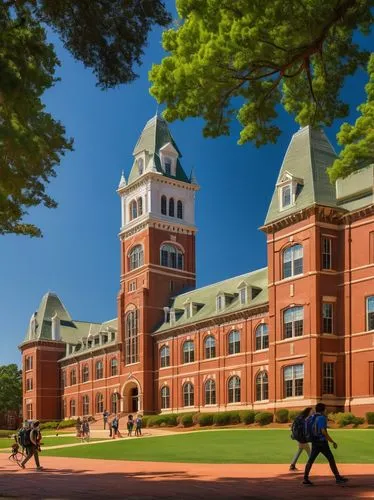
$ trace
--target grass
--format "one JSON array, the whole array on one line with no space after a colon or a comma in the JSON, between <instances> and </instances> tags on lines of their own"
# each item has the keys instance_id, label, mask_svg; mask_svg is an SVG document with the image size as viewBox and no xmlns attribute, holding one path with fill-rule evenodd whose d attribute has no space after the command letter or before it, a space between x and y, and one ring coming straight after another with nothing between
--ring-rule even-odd
<instances>
[{"instance_id":1,"label":"grass","mask_svg":"<svg viewBox=\"0 0 374 500\"><path fill-rule=\"evenodd\" d=\"M74 457L96 459L144 461L176 462L199 463L283 463L288 464L296 450L296 443L290 439L289 430L249 430L209 431L150 438L134 438L130 440L122 440L90 446L66 448L46 451L42 454L51 456ZM374 463L374 456L373 452L374 436L371 431L359 430L341 430L331 433L339 444L338 450L333 450L338 463ZM305 463L306 454L302 453L300 463ZM317 462L325 462L324 458L319 457Z\"/></svg>"},{"instance_id":2,"label":"grass","mask_svg":"<svg viewBox=\"0 0 374 500\"><path fill-rule=\"evenodd\" d=\"M42 444L43 442L42 448L44 451L44 447L60 445L71 444L80 442L80 440L72 436L57 436L59 437L53 436L45 436L42 433ZM10 449L12 444L15 443L13 439L4 438L0 438L0 449ZM91 441L96 441L99 439L91 439Z\"/></svg>"}]
</instances>

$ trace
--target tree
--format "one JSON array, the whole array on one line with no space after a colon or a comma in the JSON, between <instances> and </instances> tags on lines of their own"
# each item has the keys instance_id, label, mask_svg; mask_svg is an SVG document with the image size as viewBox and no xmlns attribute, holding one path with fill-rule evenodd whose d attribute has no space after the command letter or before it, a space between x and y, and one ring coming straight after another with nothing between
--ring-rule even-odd
<instances>
[{"instance_id":1,"label":"tree","mask_svg":"<svg viewBox=\"0 0 374 500\"><path fill-rule=\"evenodd\" d=\"M328 170L331 181L336 181L337 178L342 178L346 177L360 167L374 161L374 54L372 54L368 65L369 81L365 87L367 95L367 101L358 107L361 114L353 126L346 123L343 124L337 136L338 142L343 148L339 156Z\"/></svg>"},{"instance_id":2,"label":"tree","mask_svg":"<svg viewBox=\"0 0 374 500\"><path fill-rule=\"evenodd\" d=\"M175 28L163 33L163 47L169 53L159 65L154 65L150 71L151 93L159 102L166 104L165 118L170 121L192 117L201 117L205 120L204 135L213 137L230 133L230 122L235 113L243 126L238 143L253 141L257 146L276 141L281 132L276 122L279 104L294 116L300 125L331 125L334 119L346 116L349 108L341 99L339 93L346 76L354 74L357 68L366 66L369 54L353 41L353 33L358 30L365 34L369 32L372 15L373 0L273 0L269 2L261 0L209 0L202 2L198 0L177 0L177 10L183 21Z\"/></svg>"},{"instance_id":3,"label":"tree","mask_svg":"<svg viewBox=\"0 0 374 500\"><path fill-rule=\"evenodd\" d=\"M0 411L1 413L14 410L19 411L22 405L22 371L18 369L17 364L11 364L9 365L4 365L0 366Z\"/></svg>"},{"instance_id":4,"label":"tree","mask_svg":"<svg viewBox=\"0 0 374 500\"><path fill-rule=\"evenodd\" d=\"M65 153L72 150L72 141L66 137L64 126L46 112L41 100L42 94L56 83L55 69L59 64L53 46L47 42L44 25L51 27L59 36L68 50L87 67L92 69L97 78L97 85L104 89L131 82L137 77L133 66L140 64L148 34L154 24L165 26L171 21L162 1L158 0L4 0L0 6L0 234L12 233L41 236L40 228L23 222L29 208L41 204L51 209L58 205L45 191L51 177L56 176L56 169Z\"/></svg>"}]
</instances>

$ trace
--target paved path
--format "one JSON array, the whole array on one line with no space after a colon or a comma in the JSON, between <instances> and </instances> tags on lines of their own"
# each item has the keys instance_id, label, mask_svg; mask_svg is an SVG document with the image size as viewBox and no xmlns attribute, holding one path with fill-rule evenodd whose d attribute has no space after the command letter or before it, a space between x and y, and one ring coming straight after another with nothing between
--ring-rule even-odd
<instances>
[{"instance_id":1,"label":"paved path","mask_svg":"<svg viewBox=\"0 0 374 500\"><path fill-rule=\"evenodd\" d=\"M0 458L0 498L64 500L69 499L119 499L130 498L134 500L173 499L183 500L200 499L293 499L314 499L323 496L330 500L344 498L374 498L374 465L340 465L341 472L350 478L349 485L342 487L336 485L329 473L328 465L316 464L313 469L314 488L301 485L302 473L289 473L286 465L246 465L188 464L97 460L50 457L40 457L45 470L41 472L36 472L32 463L28 469L24 470L9 462L3 454Z\"/></svg>"}]
</instances>

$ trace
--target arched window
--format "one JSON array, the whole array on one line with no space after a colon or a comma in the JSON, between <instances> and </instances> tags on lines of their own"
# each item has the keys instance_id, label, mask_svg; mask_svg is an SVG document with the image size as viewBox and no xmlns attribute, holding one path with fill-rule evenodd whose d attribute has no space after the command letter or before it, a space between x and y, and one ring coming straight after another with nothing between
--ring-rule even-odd
<instances>
[{"instance_id":1,"label":"arched window","mask_svg":"<svg viewBox=\"0 0 374 500\"><path fill-rule=\"evenodd\" d=\"M70 417L76 416L76 403L74 399L70 401Z\"/></svg>"},{"instance_id":2,"label":"arched window","mask_svg":"<svg viewBox=\"0 0 374 500\"><path fill-rule=\"evenodd\" d=\"M260 324L256 329L255 338L256 336L256 350L268 349L269 345L268 329L268 325L264 323L265 324Z\"/></svg>"},{"instance_id":3,"label":"arched window","mask_svg":"<svg viewBox=\"0 0 374 500\"><path fill-rule=\"evenodd\" d=\"M228 389L229 403L235 403L240 402L240 379L238 376L234 376L229 379L228 384Z\"/></svg>"},{"instance_id":4,"label":"arched window","mask_svg":"<svg viewBox=\"0 0 374 500\"><path fill-rule=\"evenodd\" d=\"M178 248L171 244L162 244L160 251L160 259L161 265L166 267L183 270L184 266L184 256L182 251Z\"/></svg>"},{"instance_id":5,"label":"arched window","mask_svg":"<svg viewBox=\"0 0 374 500\"><path fill-rule=\"evenodd\" d=\"M170 408L170 390L168 386L164 386L161 390L161 409L165 409Z\"/></svg>"},{"instance_id":6,"label":"arched window","mask_svg":"<svg viewBox=\"0 0 374 500\"><path fill-rule=\"evenodd\" d=\"M216 356L216 342L214 337L212 336L208 336L205 340L204 344L205 346L205 357L206 359L215 358Z\"/></svg>"},{"instance_id":7,"label":"arched window","mask_svg":"<svg viewBox=\"0 0 374 500\"><path fill-rule=\"evenodd\" d=\"M189 382L184 384L183 389L183 402L185 407L188 406L194 406L194 386Z\"/></svg>"},{"instance_id":8,"label":"arched window","mask_svg":"<svg viewBox=\"0 0 374 500\"><path fill-rule=\"evenodd\" d=\"M139 361L138 331L138 310L133 310L128 313L126 319L126 338L125 336L126 344L126 364L130 364L135 363Z\"/></svg>"},{"instance_id":9,"label":"arched window","mask_svg":"<svg viewBox=\"0 0 374 500\"><path fill-rule=\"evenodd\" d=\"M89 379L89 369L87 364L85 364L82 369L82 383L87 382Z\"/></svg>"},{"instance_id":10,"label":"arched window","mask_svg":"<svg viewBox=\"0 0 374 500\"><path fill-rule=\"evenodd\" d=\"M118 413L118 403L119 397L118 393L113 393L111 397L111 413L115 413L114 414Z\"/></svg>"},{"instance_id":11,"label":"arched window","mask_svg":"<svg viewBox=\"0 0 374 500\"><path fill-rule=\"evenodd\" d=\"M292 307L285 310L283 314L283 333L284 339L301 336L303 335L303 329L304 311L302 306L298 306L296 307Z\"/></svg>"},{"instance_id":12,"label":"arched window","mask_svg":"<svg viewBox=\"0 0 374 500\"><path fill-rule=\"evenodd\" d=\"M175 213L175 203L173 198L170 198L169 201L169 216L174 217Z\"/></svg>"},{"instance_id":13,"label":"arched window","mask_svg":"<svg viewBox=\"0 0 374 500\"><path fill-rule=\"evenodd\" d=\"M283 252L283 278L287 278L289 277L298 275L303 273L303 249L302 245L297 244L287 248Z\"/></svg>"},{"instance_id":14,"label":"arched window","mask_svg":"<svg viewBox=\"0 0 374 500\"><path fill-rule=\"evenodd\" d=\"M103 413L104 409L104 399L102 394L101 393L97 393L96 398L96 413Z\"/></svg>"},{"instance_id":15,"label":"arched window","mask_svg":"<svg viewBox=\"0 0 374 500\"><path fill-rule=\"evenodd\" d=\"M132 200L129 207L130 211L130 220L137 218L138 214L137 208L137 204L136 200Z\"/></svg>"},{"instance_id":16,"label":"arched window","mask_svg":"<svg viewBox=\"0 0 374 500\"><path fill-rule=\"evenodd\" d=\"M88 395L84 395L82 398L82 411L85 416L89 414L89 399Z\"/></svg>"},{"instance_id":17,"label":"arched window","mask_svg":"<svg viewBox=\"0 0 374 500\"><path fill-rule=\"evenodd\" d=\"M118 362L116 358L112 358L110 364L111 376L115 376L118 375Z\"/></svg>"},{"instance_id":18,"label":"arched window","mask_svg":"<svg viewBox=\"0 0 374 500\"><path fill-rule=\"evenodd\" d=\"M183 206L182 201L178 200L177 205L177 218L182 219L183 219Z\"/></svg>"},{"instance_id":19,"label":"arched window","mask_svg":"<svg viewBox=\"0 0 374 500\"><path fill-rule=\"evenodd\" d=\"M170 350L168 346L162 346L160 350L160 366L162 367L166 367L170 366Z\"/></svg>"},{"instance_id":20,"label":"arched window","mask_svg":"<svg viewBox=\"0 0 374 500\"><path fill-rule=\"evenodd\" d=\"M135 269L143 265L144 263L144 254L142 245L137 245L131 249L129 256L129 265L130 271Z\"/></svg>"},{"instance_id":21,"label":"arched window","mask_svg":"<svg viewBox=\"0 0 374 500\"><path fill-rule=\"evenodd\" d=\"M194 345L193 341L186 341L183 345L183 362L185 363L189 363L194 362Z\"/></svg>"},{"instance_id":22,"label":"arched window","mask_svg":"<svg viewBox=\"0 0 374 500\"><path fill-rule=\"evenodd\" d=\"M257 374L256 379L256 401L268 400L269 399L268 394L268 373L265 371L261 371Z\"/></svg>"},{"instance_id":23,"label":"arched window","mask_svg":"<svg viewBox=\"0 0 374 500\"><path fill-rule=\"evenodd\" d=\"M161 214L166 215L167 215L167 199L165 195L162 195L161 198Z\"/></svg>"},{"instance_id":24,"label":"arched window","mask_svg":"<svg viewBox=\"0 0 374 500\"><path fill-rule=\"evenodd\" d=\"M143 201L142 197L139 197L137 200L137 210L138 216L141 216L143 213Z\"/></svg>"},{"instance_id":25,"label":"arched window","mask_svg":"<svg viewBox=\"0 0 374 500\"><path fill-rule=\"evenodd\" d=\"M70 385L75 385L77 383L76 376L76 370L74 369L72 369L70 373Z\"/></svg>"},{"instance_id":26,"label":"arched window","mask_svg":"<svg viewBox=\"0 0 374 500\"><path fill-rule=\"evenodd\" d=\"M239 331L235 330L229 333L228 338L228 353L229 355L239 353L240 351L240 335Z\"/></svg>"},{"instance_id":27,"label":"arched window","mask_svg":"<svg viewBox=\"0 0 374 500\"><path fill-rule=\"evenodd\" d=\"M96 379L102 379L103 377L103 362L100 360L96 362L95 371Z\"/></svg>"},{"instance_id":28,"label":"arched window","mask_svg":"<svg viewBox=\"0 0 374 500\"><path fill-rule=\"evenodd\" d=\"M207 405L211 405L216 404L216 385L214 379L210 379L206 381L205 386L205 404Z\"/></svg>"},{"instance_id":29,"label":"arched window","mask_svg":"<svg viewBox=\"0 0 374 500\"><path fill-rule=\"evenodd\" d=\"M140 158L137 160L138 174L139 176L143 174L143 160L144 159Z\"/></svg>"}]
</instances>

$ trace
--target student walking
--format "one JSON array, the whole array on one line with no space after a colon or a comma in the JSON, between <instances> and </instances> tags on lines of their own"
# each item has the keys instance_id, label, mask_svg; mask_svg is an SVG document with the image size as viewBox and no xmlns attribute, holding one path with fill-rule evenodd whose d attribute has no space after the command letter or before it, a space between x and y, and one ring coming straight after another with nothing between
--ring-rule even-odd
<instances>
[{"instance_id":1,"label":"student walking","mask_svg":"<svg viewBox=\"0 0 374 500\"><path fill-rule=\"evenodd\" d=\"M311 417L311 427L313 430L313 437L311 454L305 468L303 485L314 485L309 479L310 471L314 462L319 454L322 453L328 460L331 470L335 477L337 484L342 484L348 481L348 479L340 475L335 460L328 443L331 442L335 450L337 447L337 443L329 436L327 429L327 419L325 414L326 408L325 404L321 403L318 403L315 408L316 413Z\"/></svg>"},{"instance_id":2,"label":"student walking","mask_svg":"<svg viewBox=\"0 0 374 500\"><path fill-rule=\"evenodd\" d=\"M142 427L142 419L141 415L137 415L137 417L135 421L135 435L139 437L140 436L142 435L141 431Z\"/></svg>"},{"instance_id":3,"label":"student walking","mask_svg":"<svg viewBox=\"0 0 374 500\"><path fill-rule=\"evenodd\" d=\"M90 438L90 426L87 418L86 417L83 421L82 426L82 441L85 440L88 442Z\"/></svg>"},{"instance_id":4,"label":"student walking","mask_svg":"<svg viewBox=\"0 0 374 500\"><path fill-rule=\"evenodd\" d=\"M128 432L128 436L131 438L134 425L133 415L129 414L131 415L128 415L127 428Z\"/></svg>"},{"instance_id":5,"label":"student walking","mask_svg":"<svg viewBox=\"0 0 374 500\"><path fill-rule=\"evenodd\" d=\"M25 465L33 456L35 461L36 466L36 470L40 471L42 468L39 461L39 456L41 437L40 429L39 425L40 425L39 421L35 421L32 425L32 427L29 433L30 442L26 444L26 449L27 455L25 459L20 463L21 468L25 468Z\"/></svg>"},{"instance_id":6,"label":"student walking","mask_svg":"<svg viewBox=\"0 0 374 500\"><path fill-rule=\"evenodd\" d=\"M113 420L111 425L112 429L112 434L111 432L112 438L113 439L117 438L119 425L119 420L117 415L116 414Z\"/></svg>"},{"instance_id":7,"label":"student walking","mask_svg":"<svg viewBox=\"0 0 374 500\"><path fill-rule=\"evenodd\" d=\"M104 431L106 428L106 426L108 422L109 412L105 409L103 413Z\"/></svg>"},{"instance_id":8,"label":"student walking","mask_svg":"<svg viewBox=\"0 0 374 500\"><path fill-rule=\"evenodd\" d=\"M305 425L305 421L312 411L312 407L307 407L296 417L292 425L292 431L291 438L297 441L298 445L298 449L296 453L293 458L289 468L290 471L297 471L296 465L297 461L304 450L310 457L310 448L309 444L305 440L305 431L304 433Z\"/></svg>"},{"instance_id":9,"label":"student walking","mask_svg":"<svg viewBox=\"0 0 374 500\"><path fill-rule=\"evenodd\" d=\"M75 424L76 430L76 437L79 438L81 437L82 429L82 422L79 416L76 421L76 426Z\"/></svg>"}]
</instances>

